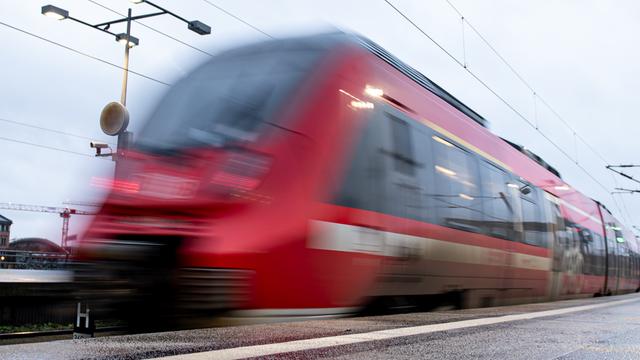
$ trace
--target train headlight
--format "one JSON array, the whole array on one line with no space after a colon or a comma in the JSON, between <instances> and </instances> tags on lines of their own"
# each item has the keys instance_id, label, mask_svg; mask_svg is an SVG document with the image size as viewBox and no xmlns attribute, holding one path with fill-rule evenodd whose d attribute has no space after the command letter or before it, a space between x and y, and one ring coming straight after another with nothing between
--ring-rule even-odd
<instances>
[{"instance_id":1,"label":"train headlight","mask_svg":"<svg viewBox=\"0 0 640 360\"><path fill-rule=\"evenodd\" d=\"M384 96L384 92L382 89L374 87L367 85L365 88L364 93L369 96L376 97L382 97Z\"/></svg>"},{"instance_id":2,"label":"train headlight","mask_svg":"<svg viewBox=\"0 0 640 360\"><path fill-rule=\"evenodd\" d=\"M374 108L374 104L370 102L362 101L358 101L354 100L353 102L352 100L350 104L353 108L358 109L372 109Z\"/></svg>"}]
</instances>

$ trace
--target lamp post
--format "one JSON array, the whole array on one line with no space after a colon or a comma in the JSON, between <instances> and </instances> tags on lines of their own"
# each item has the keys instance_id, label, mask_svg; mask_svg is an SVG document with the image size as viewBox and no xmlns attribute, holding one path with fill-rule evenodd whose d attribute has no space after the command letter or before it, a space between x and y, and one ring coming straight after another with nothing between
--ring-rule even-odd
<instances>
[{"instance_id":1,"label":"lamp post","mask_svg":"<svg viewBox=\"0 0 640 360\"><path fill-rule=\"evenodd\" d=\"M96 156L111 156L116 163L116 172L119 158L124 155L124 151L128 148L132 138L132 133L128 131L129 115L126 107L127 85L128 81L129 53L132 47L139 45L139 39L131 35L131 21L167 14L172 16L187 24L188 29L200 35L207 35L211 33L211 27L197 20L190 21L174 13L147 0L129 0L135 4L145 3L160 11L136 16L132 16L132 8L128 9L127 17L96 24L91 24L70 16L68 11L52 5L42 6L40 13L58 20L68 19L115 37L116 41L124 44L125 48L123 69L124 69L120 102L112 102L106 105L101 112L100 121L101 128L104 133L111 136L118 136L116 153L100 153L100 147L90 145L96 148ZM126 22L126 33L116 33L109 31L111 25Z\"/></svg>"}]
</instances>

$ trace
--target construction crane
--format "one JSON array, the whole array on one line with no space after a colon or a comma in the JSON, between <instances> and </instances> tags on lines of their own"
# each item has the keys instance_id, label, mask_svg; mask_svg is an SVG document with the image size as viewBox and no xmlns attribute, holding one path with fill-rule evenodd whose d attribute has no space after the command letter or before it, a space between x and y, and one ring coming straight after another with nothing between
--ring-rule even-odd
<instances>
[{"instance_id":1,"label":"construction crane","mask_svg":"<svg viewBox=\"0 0 640 360\"><path fill-rule=\"evenodd\" d=\"M67 249L67 244L69 225L69 220L72 215L95 215L95 212L74 209L67 207L54 207L48 206L32 205L9 203L0 203L0 209L37 212L52 213L58 213L61 218L63 219L61 244L64 249Z\"/></svg>"},{"instance_id":2,"label":"construction crane","mask_svg":"<svg viewBox=\"0 0 640 360\"><path fill-rule=\"evenodd\" d=\"M64 201L63 204L66 205L70 205L86 207L100 207L101 205L100 203L84 201Z\"/></svg>"}]
</instances>

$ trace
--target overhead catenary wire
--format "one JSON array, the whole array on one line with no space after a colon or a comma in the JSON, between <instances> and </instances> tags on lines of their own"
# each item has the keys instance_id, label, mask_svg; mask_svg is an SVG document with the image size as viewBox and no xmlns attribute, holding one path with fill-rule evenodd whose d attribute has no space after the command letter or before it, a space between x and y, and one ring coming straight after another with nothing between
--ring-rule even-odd
<instances>
[{"instance_id":1,"label":"overhead catenary wire","mask_svg":"<svg viewBox=\"0 0 640 360\"><path fill-rule=\"evenodd\" d=\"M461 16L461 38L462 42L463 58L463 62L465 69L467 66L466 48L465 31L465 20L463 16Z\"/></svg>"},{"instance_id":2,"label":"overhead catenary wire","mask_svg":"<svg viewBox=\"0 0 640 360\"><path fill-rule=\"evenodd\" d=\"M497 50L464 16L453 4L450 0L445 0L449 5L462 19L482 41L507 67L532 93L534 97L538 99L543 104L570 130L573 132L576 137L588 147L595 154L603 161L608 164L605 158L589 143L580 136L575 130L544 98L539 95L533 87Z\"/></svg>"},{"instance_id":3,"label":"overhead catenary wire","mask_svg":"<svg viewBox=\"0 0 640 360\"><path fill-rule=\"evenodd\" d=\"M536 128L538 128L537 107L537 103L536 98L541 103L572 132L574 139L574 145L576 148L576 156L575 163L578 164L577 155L578 155L577 144L578 139L582 143L606 165L610 164L606 158L578 133L558 111L547 102L545 98L540 96L534 88L506 59L482 34L473 24L471 24L461 11L453 4L451 0L445 0L448 5L461 17L462 22L467 24L469 27L506 67L519 79L521 83L531 91L534 102L534 113ZM611 195L612 199L616 205L621 214L624 214L614 197ZM622 202L626 211L626 203L623 198Z\"/></svg>"},{"instance_id":4,"label":"overhead catenary wire","mask_svg":"<svg viewBox=\"0 0 640 360\"><path fill-rule=\"evenodd\" d=\"M625 202L623 200L622 202L622 207L624 210L624 212L621 211L621 215L622 214L624 218L626 223L629 224L634 223L631 221L631 217L629 211ZM614 191L610 193L614 199L616 194L620 196L624 195L624 194L617 192Z\"/></svg>"},{"instance_id":5,"label":"overhead catenary wire","mask_svg":"<svg viewBox=\"0 0 640 360\"><path fill-rule=\"evenodd\" d=\"M450 0L445 0L448 4L480 39L505 65L521 82L526 87L532 92L534 96L558 118L569 130L573 132L575 136L595 154L602 160L606 162L603 156L588 142L579 134L575 130L564 117L559 114L545 99L546 98L540 96L533 87L506 59L480 32L473 24L469 22L462 12L458 10Z\"/></svg>"},{"instance_id":6,"label":"overhead catenary wire","mask_svg":"<svg viewBox=\"0 0 640 360\"><path fill-rule=\"evenodd\" d=\"M390 6L459 65L462 67L502 102L538 132L564 155L571 160L595 182L600 186L607 191L610 191L574 159L540 130L537 125L530 121L476 75L466 66L466 62L461 62L407 16L389 1L384 1ZM444 0L460 15L463 25L466 22L470 29L476 33L480 38L531 91L537 96L538 100L551 110L569 129L573 130L563 117L558 114L543 98L536 94L534 89L482 35L449 0ZM120 69L124 69L121 66L80 51L59 43L0 21L1 25L23 33L84 56ZM274 37L232 13L208 0L202 0L207 4L221 11L257 31L270 38ZM147 25L141 23L139 24L149 29L202 53L211 56L212 54ZM580 139L587 147L602 160L606 162L606 159L578 134L574 131L574 135ZM170 84L135 71L128 70L133 74L161 84L169 86ZM117 14L123 15L108 7L93 0L88 1Z\"/></svg>"},{"instance_id":7,"label":"overhead catenary wire","mask_svg":"<svg viewBox=\"0 0 640 360\"><path fill-rule=\"evenodd\" d=\"M216 8L231 17L253 29L274 40L274 36L271 35L257 27L248 22L241 18L209 0L201 0L203 1L209 5Z\"/></svg>"},{"instance_id":8,"label":"overhead catenary wire","mask_svg":"<svg viewBox=\"0 0 640 360\"><path fill-rule=\"evenodd\" d=\"M532 122L483 81L467 67L466 60L461 62L407 16L389 1L384 1L426 37L430 40L454 61L463 68L495 96L535 130L538 132L550 143L566 157L572 161L591 179L607 192L610 190L602 183L598 180L563 149L553 141L539 129L537 122ZM588 147L601 159L606 162L603 156L598 152L576 132L560 114L548 104L546 100L538 95L534 89L482 35L464 16L449 0L444 0L461 16L463 42L464 40L464 23L466 23L485 43L533 93L536 98L554 113L574 134L578 138ZM270 38L274 37L232 13L217 5L208 0L201 0Z\"/></svg>"},{"instance_id":9,"label":"overhead catenary wire","mask_svg":"<svg viewBox=\"0 0 640 360\"><path fill-rule=\"evenodd\" d=\"M551 144L566 157L570 160L592 180L608 193L609 191L608 187L598 180L575 159L538 128L537 120L532 122L495 91L485 82L469 69L466 63L466 59L462 62L456 58L453 54L448 51L413 21L389 1L384 1L426 37L430 40L454 61L463 68L496 97L530 126L539 133ZM553 108L549 104L544 98L540 97L534 89L524 78L491 44L464 16L449 0L445 0L460 16L462 24L462 34L464 42L464 23L466 23L473 32L477 34L480 38L533 94L533 96L543 104L573 132L574 136L582 142L595 154L606 163L606 159L600 153L572 128L566 120ZM209 5L216 8L221 11L257 31L270 38L274 37L236 15L208 0L201 0ZM201 50L150 27L141 23L142 25L188 46L205 53L207 53ZM117 13L111 9L93 0L87 0L104 8ZM620 211L619 207L614 199L616 205Z\"/></svg>"},{"instance_id":10,"label":"overhead catenary wire","mask_svg":"<svg viewBox=\"0 0 640 360\"><path fill-rule=\"evenodd\" d=\"M60 47L75 53L123 70L125 69L121 66L113 63L57 42L4 22L0 21L0 24L6 27L41 40ZM242 23L268 37L273 39L275 37L220 6L208 0L202 0L207 4L215 8ZM213 56L213 54L174 37L161 31L140 22L136 21L142 26L193 49L209 56ZM128 69L128 72L147 79L167 86L171 86L171 84L133 70ZM107 10L119 15L124 16L124 15L94 0L87 0L90 2Z\"/></svg>"},{"instance_id":11,"label":"overhead catenary wire","mask_svg":"<svg viewBox=\"0 0 640 360\"><path fill-rule=\"evenodd\" d=\"M404 12L399 9L388 0L384 0L387 4L401 16L417 30L421 33L456 63L466 71L477 81L497 98L506 106L516 114L520 119L524 121L548 141L552 145L571 161L592 180L602 188L605 192L610 193L610 189L597 179L561 147L552 140L538 127L500 95L477 75L473 71L439 43L412 20ZM522 79L532 91L534 89L523 79ZM518 72L513 69L514 73L521 77ZM538 99L542 102L546 104L538 95ZM461 17L464 16L456 10ZM470 26L470 28L475 29Z\"/></svg>"},{"instance_id":12,"label":"overhead catenary wire","mask_svg":"<svg viewBox=\"0 0 640 360\"><path fill-rule=\"evenodd\" d=\"M626 206L626 202L624 202L624 199L620 199L623 205L623 207L620 206L614 195L614 192L611 192L611 197L613 200L616 207L620 212L625 219L626 223L630 223L631 216L630 215ZM618 181L617 180L615 176L614 177L613 173L610 174L615 185L615 187L619 187ZM624 211L620 210L624 208Z\"/></svg>"},{"instance_id":13,"label":"overhead catenary wire","mask_svg":"<svg viewBox=\"0 0 640 360\"><path fill-rule=\"evenodd\" d=\"M594 177L583 167L576 161L563 149L542 132L537 125L528 119L476 75L468 69L466 62L460 62L454 55L449 52L416 24L407 16L387 0L384 1L390 6L437 46L459 65L469 72L472 76L499 99L522 119L538 132L557 149L564 155L571 160L595 182L606 191L610 191L607 187ZM491 45L466 19L463 14L458 11L449 0L444 0L449 3L460 16L463 26L463 39L464 37L464 23L466 22L469 26L494 52L511 70L536 96L535 90L524 79ZM221 11L239 21L270 38L274 37L236 15L219 6L208 0L201 0L209 5L216 8ZM539 100L552 110L566 125L573 130L563 118L553 110L543 98L537 96ZM93 0L88 1L119 14L111 9ZM172 37L143 24L140 24L146 27L172 38ZM176 40L190 47L192 46L181 41ZM580 138L587 146L592 147L581 138Z\"/></svg>"},{"instance_id":14,"label":"overhead catenary wire","mask_svg":"<svg viewBox=\"0 0 640 360\"><path fill-rule=\"evenodd\" d=\"M40 126L19 121L4 118L0 118L0 121L17 125L25 127L37 129L54 133L86 140L96 140L90 137L77 134L58 130ZM115 145L114 143L110 143L108 144Z\"/></svg>"},{"instance_id":15,"label":"overhead catenary wire","mask_svg":"<svg viewBox=\"0 0 640 360\"><path fill-rule=\"evenodd\" d=\"M64 49L79 55L92 59L119 69L124 70L122 66L116 64L52 40L4 22L0 21L0 25ZM4 137L0 137L1 140L57 151L83 156L92 157L92 155L82 153L64 149L25 141ZM231 17L268 37L273 39L273 36L253 25L236 15L216 4L210 1L202 0L206 3ZM145 24L137 22L142 26L147 28L175 41L209 56L213 56L213 54L201 49ZM90 138L43 127L7 119L1 119L3 121L47 131L51 131L66 135L87 139L91 139ZM166 86L172 86L170 84L133 70L127 69L130 73ZM94 0L87 0L90 2L114 13L119 15L124 16L116 11Z\"/></svg>"},{"instance_id":16,"label":"overhead catenary wire","mask_svg":"<svg viewBox=\"0 0 640 360\"><path fill-rule=\"evenodd\" d=\"M400 10L389 1L387 0L383 0L392 8L408 22L417 30L421 33L427 38L442 51L447 55L455 62L462 67L465 68L464 63L459 60L451 53L439 43L434 39L426 32L412 20Z\"/></svg>"},{"instance_id":17,"label":"overhead catenary wire","mask_svg":"<svg viewBox=\"0 0 640 360\"><path fill-rule=\"evenodd\" d=\"M640 180L639 180L628 174L618 170L617 170L613 168L615 167L607 165L606 168L611 171L627 179L636 183L640 183Z\"/></svg>"},{"instance_id":18,"label":"overhead catenary wire","mask_svg":"<svg viewBox=\"0 0 640 360\"><path fill-rule=\"evenodd\" d=\"M60 148L31 142L0 136L0 140L17 143L41 148L51 150L68 153L93 158L94 156L92 155L74 151Z\"/></svg>"},{"instance_id":19,"label":"overhead catenary wire","mask_svg":"<svg viewBox=\"0 0 640 360\"><path fill-rule=\"evenodd\" d=\"M57 42L36 34L1 21L0 20L0 25L32 37L62 48L74 53L122 70L126 70L121 66L113 63L95 56L89 54ZM171 84L165 82L152 77L130 69L127 71L138 76L166 86L171 86Z\"/></svg>"}]
</instances>

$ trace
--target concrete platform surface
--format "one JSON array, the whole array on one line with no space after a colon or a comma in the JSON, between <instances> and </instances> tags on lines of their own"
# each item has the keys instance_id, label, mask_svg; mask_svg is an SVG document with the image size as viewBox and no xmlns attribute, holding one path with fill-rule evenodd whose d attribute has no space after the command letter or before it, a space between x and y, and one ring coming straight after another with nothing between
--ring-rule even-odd
<instances>
[{"instance_id":1,"label":"concrete platform surface","mask_svg":"<svg viewBox=\"0 0 640 360\"><path fill-rule=\"evenodd\" d=\"M252 357L270 357L298 359L309 358L366 359L427 359L640 359L640 293L618 296L480 309L452 310L360 317L222 327L144 334L127 335L78 340L65 340L42 343L0 346L0 359L142 359L168 357L176 360L229 359Z\"/></svg>"}]
</instances>

